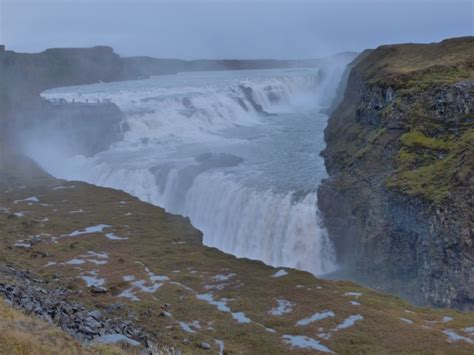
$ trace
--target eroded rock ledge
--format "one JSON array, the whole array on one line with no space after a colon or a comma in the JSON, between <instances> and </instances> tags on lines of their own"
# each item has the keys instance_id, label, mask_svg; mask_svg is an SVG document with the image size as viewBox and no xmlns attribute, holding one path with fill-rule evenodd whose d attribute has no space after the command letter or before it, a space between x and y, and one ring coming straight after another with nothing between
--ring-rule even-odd
<instances>
[{"instance_id":1,"label":"eroded rock ledge","mask_svg":"<svg viewBox=\"0 0 474 355\"><path fill-rule=\"evenodd\" d=\"M352 277L367 284L397 293L417 303L474 310L474 246L473 226L474 116L474 37L467 37L443 41L437 44L384 46L364 53L352 64L343 100L331 116L325 134L327 146L323 154L330 177L322 183L319 192L319 203L327 227L335 243L339 257Z\"/></svg>"}]
</instances>

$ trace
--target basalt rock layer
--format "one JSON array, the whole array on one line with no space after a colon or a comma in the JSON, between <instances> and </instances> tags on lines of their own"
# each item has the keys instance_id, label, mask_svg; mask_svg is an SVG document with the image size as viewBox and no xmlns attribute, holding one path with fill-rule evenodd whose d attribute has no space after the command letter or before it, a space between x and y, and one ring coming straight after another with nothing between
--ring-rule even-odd
<instances>
[{"instance_id":1,"label":"basalt rock layer","mask_svg":"<svg viewBox=\"0 0 474 355\"><path fill-rule=\"evenodd\" d=\"M411 44L384 46L363 53L350 67L343 99L331 115L325 133L327 146L323 153L330 177L323 182L319 191L319 204L327 227L336 247L339 258L352 277L373 286L402 295L417 303L468 309L474 309L474 238L473 234L474 180L474 37L463 37L432 44Z\"/></svg>"}]
</instances>

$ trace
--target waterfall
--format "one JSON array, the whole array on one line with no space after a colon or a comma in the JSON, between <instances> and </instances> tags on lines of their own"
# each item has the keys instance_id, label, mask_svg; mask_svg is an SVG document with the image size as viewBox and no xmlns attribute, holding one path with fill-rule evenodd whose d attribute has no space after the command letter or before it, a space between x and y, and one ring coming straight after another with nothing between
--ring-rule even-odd
<instances>
[{"instance_id":1,"label":"waterfall","mask_svg":"<svg viewBox=\"0 0 474 355\"><path fill-rule=\"evenodd\" d=\"M42 93L46 99L61 98L70 101L112 100L125 113L127 130L123 139L108 150L90 158L80 156L51 159L46 152L47 141L30 145L26 151L50 173L60 178L81 180L100 185L124 190L144 200L163 207L169 212L189 216L193 225L203 232L205 244L237 256L260 260L274 266L294 267L317 275L332 271L336 268L334 251L318 214L316 193L319 182L325 175L324 163L318 155L324 144L323 131L327 117L319 113L337 86L334 71L323 80L318 69L229 72L189 73L153 78L149 80L102 84L57 89Z\"/></svg>"}]
</instances>

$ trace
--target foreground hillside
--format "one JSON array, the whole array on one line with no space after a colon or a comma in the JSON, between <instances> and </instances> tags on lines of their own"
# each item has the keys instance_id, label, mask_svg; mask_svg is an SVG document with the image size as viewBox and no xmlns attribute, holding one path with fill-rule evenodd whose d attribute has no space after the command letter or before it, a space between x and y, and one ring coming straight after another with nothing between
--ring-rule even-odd
<instances>
[{"instance_id":1,"label":"foreground hillside","mask_svg":"<svg viewBox=\"0 0 474 355\"><path fill-rule=\"evenodd\" d=\"M113 355L124 354L125 352L119 348L106 345L98 345L86 346L80 344L55 326L50 325L43 321L30 316L25 315L22 311L14 309L2 300L0 300L0 354L19 355L19 354L56 355L63 355L76 354L85 355L94 354Z\"/></svg>"},{"instance_id":2,"label":"foreground hillside","mask_svg":"<svg viewBox=\"0 0 474 355\"><path fill-rule=\"evenodd\" d=\"M474 315L445 309L435 310L414 307L393 296L386 295L351 283L320 280L307 273L289 269L276 269L257 262L233 257L202 245L200 232L194 229L187 219L165 213L162 209L142 202L122 192L81 183L60 181L45 175L27 160L16 158L1 163L0 228L0 294L19 308L56 324L82 341L120 341L130 351L139 347L176 349L185 353L254 353L258 351L272 354L325 352L348 353L386 353L405 352L470 353L474 351Z\"/></svg>"},{"instance_id":3,"label":"foreground hillside","mask_svg":"<svg viewBox=\"0 0 474 355\"><path fill-rule=\"evenodd\" d=\"M474 37L467 37L448 40L433 44L412 44L385 46L363 53L351 66L344 98L330 118L325 134L327 148L323 153L330 178L323 183L319 192L320 207L325 218L325 223L337 247L340 260L346 261L348 270L356 270L352 277L402 295L418 303L469 309L474 309L474 199Z\"/></svg>"}]
</instances>

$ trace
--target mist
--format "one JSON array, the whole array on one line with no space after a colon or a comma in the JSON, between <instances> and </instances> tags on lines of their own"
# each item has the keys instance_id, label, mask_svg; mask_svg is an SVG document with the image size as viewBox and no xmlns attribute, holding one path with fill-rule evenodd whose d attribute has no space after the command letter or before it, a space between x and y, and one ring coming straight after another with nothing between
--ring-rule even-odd
<instances>
[{"instance_id":1,"label":"mist","mask_svg":"<svg viewBox=\"0 0 474 355\"><path fill-rule=\"evenodd\" d=\"M471 1L390 1L238 1L116 1L102 0L94 1L46 0L42 1L20 0L2 0L0 10L0 41L15 51L38 52L50 47L83 47L101 44L112 46L121 56L144 55L159 57L191 59L210 58L271 58L282 59L318 57L344 51L358 51L390 43L439 41L445 38L469 35L473 34L473 5Z\"/></svg>"}]
</instances>

